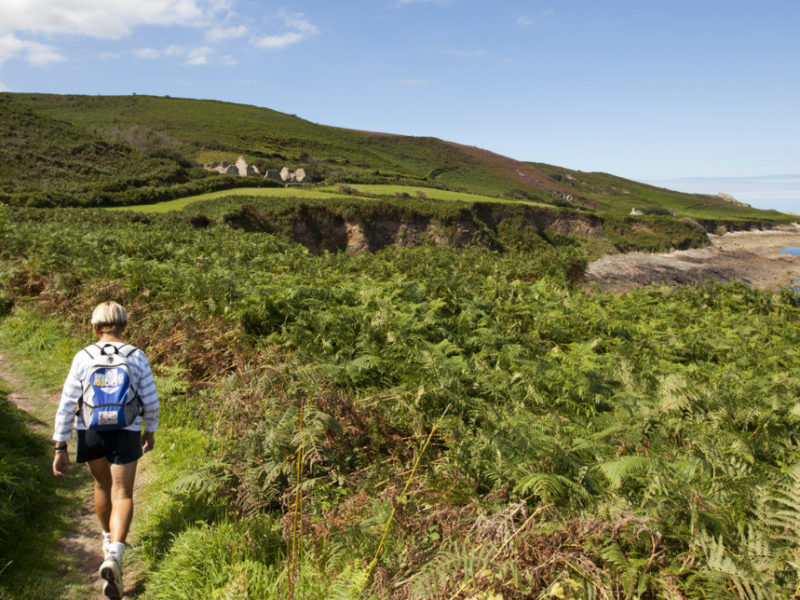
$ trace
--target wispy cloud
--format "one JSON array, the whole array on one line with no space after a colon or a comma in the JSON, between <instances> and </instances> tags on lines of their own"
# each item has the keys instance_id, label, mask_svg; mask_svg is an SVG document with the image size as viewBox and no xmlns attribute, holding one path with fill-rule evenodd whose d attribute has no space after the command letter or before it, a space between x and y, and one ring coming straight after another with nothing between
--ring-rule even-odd
<instances>
[{"instance_id":1,"label":"wispy cloud","mask_svg":"<svg viewBox=\"0 0 800 600\"><path fill-rule=\"evenodd\" d=\"M0 92L9 91L9 89L1 80L0 83Z\"/></svg>"},{"instance_id":2,"label":"wispy cloud","mask_svg":"<svg viewBox=\"0 0 800 600\"><path fill-rule=\"evenodd\" d=\"M320 33L317 26L299 12L282 11L271 16L272 31L255 31L252 19L242 16L243 12L236 9L237 4L245 5L244 0L100 0L0 0L0 67L10 59L23 60L34 65L45 65L68 59L58 47L61 38L82 36L96 39L119 40L132 37L135 29L141 27L171 27L196 30L195 43L187 42L186 46L173 45L166 48L134 47L116 56L132 55L143 60L181 58L185 66L202 66L212 64L236 65L236 58L229 53L223 54L215 48L233 40L248 39L250 46L271 49L283 48L300 42ZM182 40L192 36L181 35Z\"/></svg>"},{"instance_id":3,"label":"wispy cloud","mask_svg":"<svg viewBox=\"0 0 800 600\"><path fill-rule=\"evenodd\" d=\"M212 47L205 46L203 47L194 48L188 51L186 60L184 64L190 66L204 66L209 64L209 56L213 51Z\"/></svg>"},{"instance_id":4,"label":"wispy cloud","mask_svg":"<svg viewBox=\"0 0 800 600\"><path fill-rule=\"evenodd\" d=\"M230 13L233 0L113 0L0 0L2 15L0 22L0 65L11 59L21 59L35 65L46 65L67 59L57 45L60 36L83 36L98 39L118 40L129 37L137 27L148 26L201 28L211 26L221 15ZM237 27L230 27L218 35L242 35ZM200 61L195 55L191 60Z\"/></svg>"},{"instance_id":5,"label":"wispy cloud","mask_svg":"<svg viewBox=\"0 0 800 600\"><path fill-rule=\"evenodd\" d=\"M65 58L54 46L40 43L34 41L22 40L12 33L0 34L0 65L6 61L18 57L34 65L41 66L65 60Z\"/></svg>"},{"instance_id":6,"label":"wispy cloud","mask_svg":"<svg viewBox=\"0 0 800 600\"><path fill-rule=\"evenodd\" d=\"M162 53L158 50L153 48L141 48L133 50L134 56L141 59L148 60L152 60L160 57Z\"/></svg>"},{"instance_id":7,"label":"wispy cloud","mask_svg":"<svg viewBox=\"0 0 800 600\"><path fill-rule=\"evenodd\" d=\"M556 12L555 9L551 8L544 11L541 16L545 19L554 16Z\"/></svg>"},{"instance_id":8,"label":"wispy cloud","mask_svg":"<svg viewBox=\"0 0 800 600\"><path fill-rule=\"evenodd\" d=\"M238 26L224 27L216 26L206 31L205 36L206 40L210 42L217 42L241 38L247 34L249 30L247 26L243 25Z\"/></svg>"},{"instance_id":9,"label":"wispy cloud","mask_svg":"<svg viewBox=\"0 0 800 600\"><path fill-rule=\"evenodd\" d=\"M281 33L254 37L251 41L254 46L267 49L277 49L286 47L302 41L305 39L318 33L318 28L305 18L302 13L292 13L290 14L282 13L278 15L283 21L285 31Z\"/></svg>"},{"instance_id":10,"label":"wispy cloud","mask_svg":"<svg viewBox=\"0 0 800 600\"><path fill-rule=\"evenodd\" d=\"M300 42L303 38L302 34L295 32L287 32L282 34L264 36L254 40L254 45L261 48L274 49L281 48Z\"/></svg>"},{"instance_id":11,"label":"wispy cloud","mask_svg":"<svg viewBox=\"0 0 800 600\"><path fill-rule=\"evenodd\" d=\"M528 17L525 16L521 16L516 19L517 24L518 24L525 27L531 26L533 24L533 20Z\"/></svg>"},{"instance_id":12,"label":"wispy cloud","mask_svg":"<svg viewBox=\"0 0 800 600\"><path fill-rule=\"evenodd\" d=\"M232 58L228 56L223 57L219 60L211 61L215 53L215 48L210 46L190 47L182 45L170 45L162 50L150 47L137 49L132 51L133 55L144 60L152 60L165 57L182 60L182 64L188 66L205 66L217 62L223 64L230 64Z\"/></svg>"},{"instance_id":13,"label":"wispy cloud","mask_svg":"<svg viewBox=\"0 0 800 600\"><path fill-rule=\"evenodd\" d=\"M449 3L449 0L397 0L397 6L401 6L411 4L431 4L444 5Z\"/></svg>"}]
</instances>

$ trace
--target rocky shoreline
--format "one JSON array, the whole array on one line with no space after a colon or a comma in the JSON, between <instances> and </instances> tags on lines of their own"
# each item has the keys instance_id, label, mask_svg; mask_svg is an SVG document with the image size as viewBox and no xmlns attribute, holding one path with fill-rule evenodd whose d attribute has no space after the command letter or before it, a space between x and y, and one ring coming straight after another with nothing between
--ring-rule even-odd
<instances>
[{"instance_id":1,"label":"rocky shoreline","mask_svg":"<svg viewBox=\"0 0 800 600\"><path fill-rule=\"evenodd\" d=\"M779 252L783 247L800 247L800 224L795 223L764 231L739 231L720 235L708 234L712 245L706 248L655 254L636 252L627 254L607 255L589 264L586 271L587 287L613 292L619 292L650 285L674 285L699 284L708 281L722 282L742 281L760 289L775 290L791 285L800 275L800 257Z\"/></svg>"}]
</instances>

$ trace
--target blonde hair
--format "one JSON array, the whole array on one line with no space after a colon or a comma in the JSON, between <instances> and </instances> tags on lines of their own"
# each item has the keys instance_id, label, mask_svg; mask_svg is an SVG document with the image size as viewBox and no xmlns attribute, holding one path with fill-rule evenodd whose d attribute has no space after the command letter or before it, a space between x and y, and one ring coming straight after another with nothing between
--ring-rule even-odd
<instances>
[{"instance_id":1,"label":"blonde hair","mask_svg":"<svg viewBox=\"0 0 800 600\"><path fill-rule=\"evenodd\" d=\"M100 331L110 329L116 331L121 331L127 325L127 314L124 308L116 302L112 301L105 301L98 305L92 313L91 324Z\"/></svg>"}]
</instances>

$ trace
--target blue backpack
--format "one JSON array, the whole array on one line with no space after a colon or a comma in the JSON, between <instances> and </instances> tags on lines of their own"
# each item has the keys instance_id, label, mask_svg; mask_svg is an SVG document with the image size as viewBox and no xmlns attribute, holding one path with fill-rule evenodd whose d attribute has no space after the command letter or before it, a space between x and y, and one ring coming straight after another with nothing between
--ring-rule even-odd
<instances>
[{"instance_id":1,"label":"blue backpack","mask_svg":"<svg viewBox=\"0 0 800 600\"><path fill-rule=\"evenodd\" d=\"M142 414L143 408L133 384L131 373L127 359L137 348L127 344L118 348L112 344L101 345L97 344L83 349L92 359L92 363L87 369L82 381L82 396L79 402L78 411L86 428L98 431L108 431L125 428L133 423L138 415Z\"/></svg>"}]
</instances>

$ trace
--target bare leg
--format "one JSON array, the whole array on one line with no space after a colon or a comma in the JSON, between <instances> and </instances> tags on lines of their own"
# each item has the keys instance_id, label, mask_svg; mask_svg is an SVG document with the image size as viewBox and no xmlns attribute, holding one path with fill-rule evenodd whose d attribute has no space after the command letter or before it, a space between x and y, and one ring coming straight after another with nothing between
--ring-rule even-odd
<instances>
[{"instance_id":1,"label":"bare leg","mask_svg":"<svg viewBox=\"0 0 800 600\"><path fill-rule=\"evenodd\" d=\"M106 458L100 458L87 463L94 480L94 503L95 511L102 527L103 531L110 532L110 520L112 509L111 495L112 487L112 480L111 476L110 465Z\"/></svg>"},{"instance_id":2,"label":"bare leg","mask_svg":"<svg viewBox=\"0 0 800 600\"><path fill-rule=\"evenodd\" d=\"M87 462L94 479L94 500L95 510L103 530L111 533L111 542L120 542L125 543L133 515L133 487L136 473L137 461L123 465L110 464L105 457Z\"/></svg>"},{"instance_id":3,"label":"bare leg","mask_svg":"<svg viewBox=\"0 0 800 600\"><path fill-rule=\"evenodd\" d=\"M112 464L110 467L112 483L111 492L112 507L110 521L111 542L125 542L133 516L133 490L137 464L137 460L123 465Z\"/></svg>"}]
</instances>

